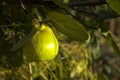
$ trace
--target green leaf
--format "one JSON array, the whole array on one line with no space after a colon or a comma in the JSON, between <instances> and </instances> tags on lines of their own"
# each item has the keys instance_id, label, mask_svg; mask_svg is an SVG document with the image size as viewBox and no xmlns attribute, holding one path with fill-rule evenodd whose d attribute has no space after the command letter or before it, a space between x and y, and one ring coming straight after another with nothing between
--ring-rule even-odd
<instances>
[{"instance_id":1,"label":"green leaf","mask_svg":"<svg viewBox=\"0 0 120 80\"><path fill-rule=\"evenodd\" d=\"M45 18L45 14L43 9L40 5L39 7L33 7L32 10L32 14L35 16L33 17L41 21Z\"/></svg>"},{"instance_id":2,"label":"green leaf","mask_svg":"<svg viewBox=\"0 0 120 80\"><path fill-rule=\"evenodd\" d=\"M58 0L53 0L51 1L59 7L66 10L67 11L71 10L71 8L70 8L65 4L61 2Z\"/></svg>"},{"instance_id":3,"label":"green leaf","mask_svg":"<svg viewBox=\"0 0 120 80\"><path fill-rule=\"evenodd\" d=\"M54 27L66 35L72 39L81 41L82 42L88 39L88 35L83 25L78 22L71 17L65 14L57 12L51 12L47 14L47 18L50 19L50 23L52 23Z\"/></svg>"},{"instance_id":4,"label":"green leaf","mask_svg":"<svg viewBox=\"0 0 120 80\"><path fill-rule=\"evenodd\" d=\"M107 33L103 33L103 34L105 38L108 43L119 56L120 56L120 49L119 48L113 39L111 33L109 32L105 32Z\"/></svg>"},{"instance_id":5,"label":"green leaf","mask_svg":"<svg viewBox=\"0 0 120 80\"><path fill-rule=\"evenodd\" d=\"M93 58L97 60L98 59L99 59L101 55L100 52L100 47L99 34L100 36L98 29L96 32L91 35L91 45Z\"/></svg>"},{"instance_id":6,"label":"green leaf","mask_svg":"<svg viewBox=\"0 0 120 80\"><path fill-rule=\"evenodd\" d=\"M31 39L34 34L35 34L37 30L34 29L34 30L22 39L17 43L15 44L11 50L12 51L16 50L20 48Z\"/></svg>"},{"instance_id":7,"label":"green leaf","mask_svg":"<svg viewBox=\"0 0 120 80\"><path fill-rule=\"evenodd\" d=\"M68 3L70 1L68 0L63 0L64 3Z\"/></svg>"},{"instance_id":8,"label":"green leaf","mask_svg":"<svg viewBox=\"0 0 120 80\"><path fill-rule=\"evenodd\" d=\"M104 22L100 20L96 21L98 22L100 29L101 27L101 32L107 32L109 29L107 23Z\"/></svg>"},{"instance_id":9,"label":"green leaf","mask_svg":"<svg viewBox=\"0 0 120 80\"><path fill-rule=\"evenodd\" d=\"M108 4L113 10L119 14L120 14L120 0L106 0Z\"/></svg>"},{"instance_id":10,"label":"green leaf","mask_svg":"<svg viewBox=\"0 0 120 80\"><path fill-rule=\"evenodd\" d=\"M108 80L108 78L103 74L97 74L97 79L95 80Z\"/></svg>"}]
</instances>

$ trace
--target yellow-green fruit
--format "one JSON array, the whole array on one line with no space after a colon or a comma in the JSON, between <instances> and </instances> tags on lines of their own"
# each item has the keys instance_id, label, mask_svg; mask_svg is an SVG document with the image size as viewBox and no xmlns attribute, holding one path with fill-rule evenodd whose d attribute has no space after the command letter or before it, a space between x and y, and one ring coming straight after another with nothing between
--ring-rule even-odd
<instances>
[{"instance_id":1,"label":"yellow-green fruit","mask_svg":"<svg viewBox=\"0 0 120 80\"><path fill-rule=\"evenodd\" d=\"M58 52L59 45L57 40L53 32L52 33L52 29L45 24L42 24L40 28L39 29L31 39L31 40L28 41L23 47L23 51L25 55L27 60L30 62L36 61L40 61L51 60L55 58Z\"/></svg>"}]
</instances>

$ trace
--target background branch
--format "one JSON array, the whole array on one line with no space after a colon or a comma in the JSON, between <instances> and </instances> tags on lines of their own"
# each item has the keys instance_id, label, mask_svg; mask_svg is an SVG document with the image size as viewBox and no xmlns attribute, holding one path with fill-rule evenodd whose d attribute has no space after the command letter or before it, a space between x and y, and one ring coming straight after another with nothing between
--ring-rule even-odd
<instances>
[{"instance_id":1,"label":"background branch","mask_svg":"<svg viewBox=\"0 0 120 80\"><path fill-rule=\"evenodd\" d=\"M94 1L82 1L76 2L72 2L68 4L70 7L81 6L94 6L106 4L106 1L104 0L96 0Z\"/></svg>"}]
</instances>

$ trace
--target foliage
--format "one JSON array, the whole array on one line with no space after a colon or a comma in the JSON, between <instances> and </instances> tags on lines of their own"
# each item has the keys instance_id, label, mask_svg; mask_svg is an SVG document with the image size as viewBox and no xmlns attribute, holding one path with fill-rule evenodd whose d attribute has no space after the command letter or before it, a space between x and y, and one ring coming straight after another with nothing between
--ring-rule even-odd
<instances>
[{"instance_id":1,"label":"foliage","mask_svg":"<svg viewBox=\"0 0 120 80\"><path fill-rule=\"evenodd\" d=\"M9 80L27 80L31 79L38 80L115 80L120 79L119 75L120 71L119 66L120 68L119 60L120 50L119 46L120 42L119 38L120 28L120 21L116 18L119 17L120 12L119 8L120 2L119 0L111 1L113 0L92 0L94 1L86 0L85 1L79 0L40 0L36 1L32 0L28 1L19 0L19 2L14 0L0 0L0 79ZM33 37L36 32L33 26L33 21L37 19L40 24L44 23L48 24L55 34L60 44L58 56L54 60L50 61L34 62L29 65L25 58L25 56L22 51L23 45L29 41ZM111 18L117 20L114 28L116 33L109 28L109 23L108 23ZM114 52L110 49L113 48Z\"/></svg>"}]
</instances>

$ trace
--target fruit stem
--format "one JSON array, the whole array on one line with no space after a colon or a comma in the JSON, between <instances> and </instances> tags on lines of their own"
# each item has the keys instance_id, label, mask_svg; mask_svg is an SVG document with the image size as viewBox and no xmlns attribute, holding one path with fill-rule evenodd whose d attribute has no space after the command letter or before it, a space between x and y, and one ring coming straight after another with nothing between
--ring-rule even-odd
<instances>
[{"instance_id":1,"label":"fruit stem","mask_svg":"<svg viewBox=\"0 0 120 80\"><path fill-rule=\"evenodd\" d=\"M29 70L30 76L30 80L33 80L32 73L32 63L27 64L29 65Z\"/></svg>"}]
</instances>

